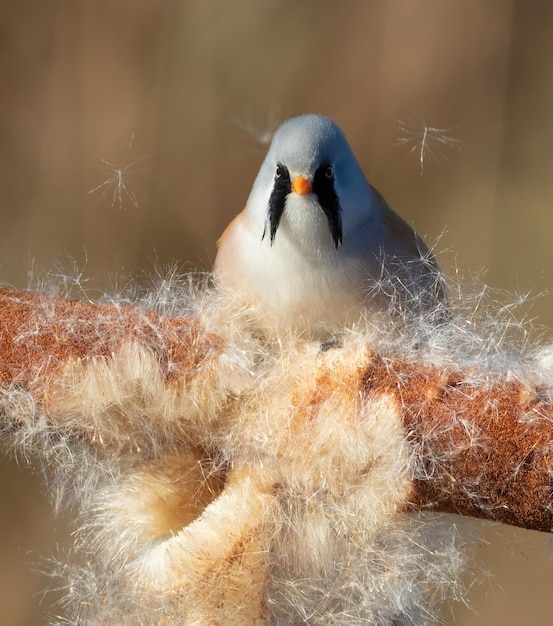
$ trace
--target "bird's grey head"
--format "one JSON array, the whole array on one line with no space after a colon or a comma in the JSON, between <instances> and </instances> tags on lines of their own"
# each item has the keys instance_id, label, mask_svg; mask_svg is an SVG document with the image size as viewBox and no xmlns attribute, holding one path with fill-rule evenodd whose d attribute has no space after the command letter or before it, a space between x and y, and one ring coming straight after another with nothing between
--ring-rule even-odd
<instances>
[{"instance_id":1,"label":"bird's grey head","mask_svg":"<svg viewBox=\"0 0 553 626\"><path fill-rule=\"evenodd\" d=\"M307 114L289 120L283 123L276 132L252 189L247 208L259 211L262 207L264 224L262 238L268 236L273 243L290 194L295 193L301 195L313 194L327 219L331 237L335 247L342 245L345 227L355 227L355 223L369 210L371 190L341 129L330 119L319 115Z\"/></svg>"}]
</instances>

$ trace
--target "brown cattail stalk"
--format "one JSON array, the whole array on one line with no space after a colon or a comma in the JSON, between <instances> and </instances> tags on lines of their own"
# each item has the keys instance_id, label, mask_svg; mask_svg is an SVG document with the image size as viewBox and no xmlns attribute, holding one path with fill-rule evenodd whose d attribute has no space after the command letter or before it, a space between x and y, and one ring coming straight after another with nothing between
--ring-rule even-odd
<instances>
[{"instance_id":1,"label":"brown cattail stalk","mask_svg":"<svg viewBox=\"0 0 553 626\"><path fill-rule=\"evenodd\" d=\"M283 623L344 624L373 619L383 624L399 623L403 615L428 624L437 589L454 593L459 575L458 547L450 532L452 522L421 517L423 511L446 511L550 532L552 525L551 468L553 464L551 374L538 360L506 368L485 367L470 359L434 359L423 346L404 353L376 345L366 333L350 333L339 348L321 352L319 345L290 339L270 348L253 337L242 320L200 310L198 317L172 317L136 306L88 303L7 288L0 290L0 374L2 435L7 446L57 468L51 480L80 506L78 551L87 553L87 575L67 567L69 619L106 623L265 624L278 617Z\"/></svg>"}]
</instances>

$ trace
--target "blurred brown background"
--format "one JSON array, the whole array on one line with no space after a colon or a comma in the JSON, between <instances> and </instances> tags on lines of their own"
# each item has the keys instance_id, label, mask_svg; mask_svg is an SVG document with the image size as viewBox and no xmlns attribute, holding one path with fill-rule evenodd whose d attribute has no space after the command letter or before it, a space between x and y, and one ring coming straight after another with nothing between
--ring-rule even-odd
<instances>
[{"instance_id":1,"label":"blurred brown background","mask_svg":"<svg viewBox=\"0 0 553 626\"><path fill-rule=\"evenodd\" d=\"M432 244L439 236L438 259L451 272L456 261L474 272L487 269L485 280L494 287L536 294L553 287L553 254L551 239L553 188L553 4L506 0L291 1L155 0L5 0L0 4L0 216L0 280L25 288L39 267L77 279L80 272L92 297L119 284L125 274L142 281L155 264L177 260L187 267L210 268L218 235L244 203L265 150L255 139L284 118L304 112L320 112L335 118L343 128L371 182ZM71 542L68 526L53 517L39 480L23 462L3 460L0 466L0 623L12 626L44 624L44 612L55 613L49 596L41 602L40 590L52 583L37 572L42 557ZM484 566L474 575L479 582L467 598L477 612L454 606L457 623L463 626L552 623L553 550L549 536L494 526L480 529L488 542L479 542L476 554ZM547 293L527 310L539 325L553 330L553 294ZM446 609L447 624L455 620Z\"/></svg>"}]
</instances>

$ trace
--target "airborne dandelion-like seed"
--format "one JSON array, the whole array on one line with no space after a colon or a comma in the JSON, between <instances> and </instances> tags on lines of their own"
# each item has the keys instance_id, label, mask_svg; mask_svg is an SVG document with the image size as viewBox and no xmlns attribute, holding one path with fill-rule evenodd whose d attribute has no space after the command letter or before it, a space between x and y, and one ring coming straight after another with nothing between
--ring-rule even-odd
<instances>
[{"instance_id":1,"label":"airborne dandelion-like seed","mask_svg":"<svg viewBox=\"0 0 553 626\"><path fill-rule=\"evenodd\" d=\"M62 293L68 297L78 298L82 300L83 296L88 302L92 302L85 284L90 280L84 277L88 261L88 257L85 250L84 257L84 261L80 264L74 257L70 256L63 262L58 260L54 265L54 270L50 272L48 278L54 280L59 289L62 288Z\"/></svg>"},{"instance_id":2,"label":"airborne dandelion-like seed","mask_svg":"<svg viewBox=\"0 0 553 626\"><path fill-rule=\"evenodd\" d=\"M418 155L420 166L420 177L423 178L425 160L431 158L438 161L442 158L448 158L442 154L438 154L438 149L442 146L452 149L461 149L463 145L461 140L450 135L453 129L447 128L439 128L427 125L423 119L421 123L415 123L408 120L399 120L398 125L399 135L396 141L396 145L404 145L408 146L410 152Z\"/></svg>"},{"instance_id":3,"label":"airborne dandelion-like seed","mask_svg":"<svg viewBox=\"0 0 553 626\"><path fill-rule=\"evenodd\" d=\"M131 162L128 160L131 152L134 139L134 133L133 133L125 156L119 165L102 158L103 168L103 172L107 177L103 181L93 188L89 190L89 194L100 194L101 198L111 197L111 206L120 210L125 210L129 204L138 209L138 201L136 193L137 186L131 182L139 174L143 174L146 169L137 167L140 164L144 162L147 156L143 156Z\"/></svg>"},{"instance_id":4,"label":"airborne dandelion-like seed","mask_svg":"<svg viewBox=\"0 0 553 626\"><path fill-rule=\"evenodd\" d=\"M263 115L255 114L251 110L241 115L232 117L232 123L248 136L253 137L256 143L263 145L269 145L275 132L283 120L283 114L280 106L272 105Z\"/></svg>"}]
</instances>

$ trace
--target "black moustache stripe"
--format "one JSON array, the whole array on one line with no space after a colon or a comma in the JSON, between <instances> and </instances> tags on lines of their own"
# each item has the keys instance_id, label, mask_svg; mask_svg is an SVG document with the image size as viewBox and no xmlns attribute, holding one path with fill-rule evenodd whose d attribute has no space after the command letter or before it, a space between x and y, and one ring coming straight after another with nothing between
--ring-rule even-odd
<instances>
[{"instance_id":1,"label":"black moustache stripe","mask_svg":"<svg viewBox=\"0 0 553 626\"><path fill-rule=\"evenodd\" d=\"M269 201L269 210L270 240L272 246L274 241L285 206L286 198L291 190L291 182L288 169L284 166L279 164L278 168L279 176L275 176L273 189ZM266 227L262 236L262 241L266 236Z\"/></svg>"},{"instance_id":2,"label":"black moustache stripe","mask_svg":"<svg viewBox=\"0 0 553 626\"><path fill-rule=\"evenodd\" d=\"M317 196L321 207L327 218L332 239L337 249L342 243L343 235L340 203L334 187L334 174L328 175L330 166L327 163L319 167L315 174L313 184L313 191Z\"/></svg>"}]
</instances>

